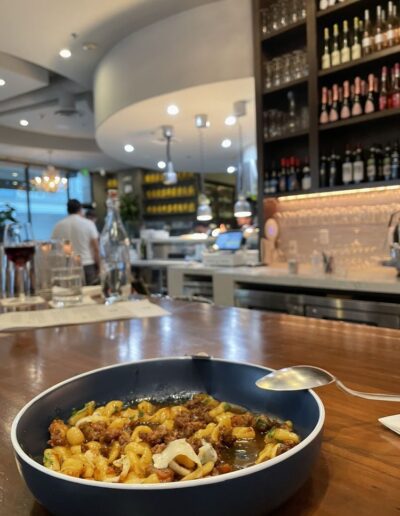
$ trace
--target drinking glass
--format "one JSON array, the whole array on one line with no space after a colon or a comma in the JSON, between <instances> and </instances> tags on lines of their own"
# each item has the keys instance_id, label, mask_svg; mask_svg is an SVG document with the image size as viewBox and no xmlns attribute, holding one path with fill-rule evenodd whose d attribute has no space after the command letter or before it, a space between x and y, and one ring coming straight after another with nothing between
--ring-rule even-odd
<instances>
[{"instance_id":1,"label":"drinking glass","mask_svg":"<svg viewBox=\"0 0 400 516\"><path fill-rule=\"evenodd\" d=\"M28 278L31 271L28 268L28 263L33 258L35 251L35 244L30 223L16 223L6 224L4 231L4 251L9 261L13 263L15 267L15 294L22 303L26 300L25 285L25 278Z\"/></svg>"},{"instance_id":2,"label":"drinking glass","mask_svg":"<svg viewBox=\"0 0 400 516\"><path fill-rule=\"evenodd\" d=\"M277 3L275 3L271 5L271 18L272 30L274 31L279 29L280 27L280 11L279 7Z\"/></svg>"},{"instance_id":3,"label":"drinking glass","mask_svg":"<svg viewBox=\"0 0 400 516\"><path fill-rule=\"evenodd\" d=\"M52 299L54 306L58 308L62 307L71 306L80 303L82 300L82 267L77 267L70 266L66 267L61 267L52 269Z\"/></svg>"}]
</instances>

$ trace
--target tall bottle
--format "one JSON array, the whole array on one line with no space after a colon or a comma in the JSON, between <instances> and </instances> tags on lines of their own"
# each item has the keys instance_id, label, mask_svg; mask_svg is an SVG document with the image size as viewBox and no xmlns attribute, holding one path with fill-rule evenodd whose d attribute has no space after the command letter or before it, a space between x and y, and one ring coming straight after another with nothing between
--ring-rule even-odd
<instances>
[{"instance_id":1,"label":"tall bottle","mask_svg":"<svg viewBox=\"0 0 400 516\"><path fill-rule=\"evenodd\" d=\"M363 112L361 101L361 81L360 77L356 77L355 79L354 88L354 97L352 107L352 116L358 116L362 114Z\"/></svg>"},{"instance_id":2,"label":"tall bottle","mask_svg":"<svg viewBox=\"0 0 400 516\"><path fill-rule=\"evenodd\" d=\"M399 179L400 177L400 158L398 141L395 141L392 148L391 157L391 179Z\"/></svg>"},{"instance_id":3,"label":"tall bottle","mask_svg":"<svg viewBox=\"0 0 400 516\"><path fill-rule=\"evenodd\" d=\"M349 147L347 147L345 152L345 156L344 161L342 165L342 183L345 185L349 184L353 182L353 168L352 155L351 151Z\"/></svg>"},{"instance_id":4,"label":"tall bottle","mask_svg":"<svg viewBox=\"0 0 400 516\"><path fill-rule=\"evenodd\" d=\"M279 182L279 192L286 192L287 190L287 174L286 159L282 157L280 165Z\"/></svg>"},{"instance_id":5,"label":"tall bottle","mask_svg":"<svg viewBox=\"0 0 400 516\"><path fill-rule=\"evenodd\" d=\"M391 47L392 46L396 43L395 40L396 23L395 12L393 1L389 0L388 5L388 17L386 27L385 38L387 47Z\"/></svg>"},{"instance_id":6,"label":"tall bottle","mask_svg":"<svg viewBox=\"0 0 400 516\"><path fill-rule=\"evenodd\" d=\"M112 302L127 299L131 292L131 281L130 246L129 239L120 217L119 210L119 202L116 191L110 191L107 201L107 214L104 227L100 237L101 275L103 294L108 302Z\"/></svg>"},{"instance_id":7,"label":"tall bottle","mask_svg":"<svg viewBox=\"0 0 400 516\"><path fill-rule=\"evenodd\" d=\"M309 165L309 161L307 157L306 159L303 168L302 173L302 177L301 188L304 192L311 189L311 173Z\"/></svg>"},{"instance_id":8,"label":"tall bottle","mask_svg":"<svg viewBox=\"0 0 400 516\"><path fill-rule=\"evenodd\" d=\"M341 64L341 55L339 43L339 28L338 24L334 24L333 31L333 40L331 56L331 66L333 67Z\"/></svg>"},{"instance_id":9,"label":"tall bottle","mask_svg":"<svg viewBox=\"0 0 400 516\"><path fill-rule=\"evenodd\" d=\"M384 110L388 108L389 106L389 99L388 76L388 70L386 66L384 66L383 68L382 66L381 79L379 97L379 110Z\"/></svg>"},{"instance_id":10,"label":"tall bottle","mask_svg":"<svg viewBox=\"0 0 400 516\"><path fill-rule=\"evenodd\" d=\"M295 101L294 92L292 91L287 92L287 96L289 103L288 119L287 124L289 133L290 132L294 132L296 129L297 118L296 115L296 105Z\"/></svg>"},{"instance_id":11,"label":"tall bottle","mask_svg":"<svg viewBox=\"0 0 400 516\"><path fill-rule=\"evenodd\" d=\"M351 47L351 59L354 60L360 59L362 54L362 49L360 39L359 25L359 21L358 17L355 17L353 23L353 43Z\"/></svg>"},{"instance_id":12,"label":"tall bottle","mask_svg":"<svg viewBox=\"0 0 400 516\"><path fill-rule=\"evenodd\" d=\"M369 150L369 156L367 162L367 178L369 182L371 182L376 181L377 175L377 167L375 149L372 145Z\"/></svg>"},{"instance_id":13,"label":"tall bottle","mask_svg":"<svg viewBox=\"0 0 400 516\"><path fill-rule=\"evenodd\" d=\"M363 55L370 55L373 49L373 42L372 27L370 19L370 14L368 9L367 8L364 12L364 27L362 39L362 45Z\"/></svg>"},{"instance_id":14,"label":"tall bottle","mask_svg":"<svg viewBox=\"0 0 400 516\"><path fill-rule=\"evenodd\" d=\"M319 122L320 120L320 124L325 124L329 122L328 103L328 89L325 87L323 87L322 90L321 110L320 117Z\"/></svg>"},{"instance_id":15,"label":"tall bottle","mask_svg":"<svg viewBox=\"0 0 400 516\"><path fill-rule=\"evenodd\" d=\"M400 106L400 65L399 63L395 63L394 68L392 86L392 107L395 108L399 108Z\"/></svg>"},{"instance_id":16,"label":"tall bottle","mask_svg":"<svg viewBox=\"0 0 400 516\"><path fill-rule=\"evenodd\" d=\"M338 183L337 179L338 175L338 163L337 159L338 159L333 150L332 153L330 157L329 168L329 187L332 187L337 185Z\"/></svg>"},{"instance_id":17,"label":"tall bottle","mask_svg":"<svg viewBox=\"0 0 400 516\"><path fill-rule=\"evenodd\" d=\"M376 11L376 19L375 32L373 42L373 47L374 51L379 51L383 49L385 45L385 41L384 22L382 10L381 6L377 4Z\"/></svg>"},{"instance_id":18,"label":"tall bottle","mask_svg":"<svg viewBox=\"0 0 400 516\"><path fill-rule=\"evenodd\" d=\"M320 188L324 188L328 186L329 183L328 178L328 162L327 157L323 155L321 158L319 174L319 184Z\"/></svg>"},{"instance_id":19,"label":"tall bottle","mask_svg":"<svg viewBox=\"0 0 400 516\"><path fill-rule=\"evenodd\" d=\"M351 116L350 101L350 85L349 81L345 80L343 84L343 102L341 107L340 116L341 119L346 119L350 117Z\"/></svg>"},{"instance_id":20,"label":"tall bottle","mask_svg":"<svg viewBox=\"0 0 400 516\"><path fill-rule=\"evenodd\" d=\"M345 63L350 61L351 57L351 54L349 44L349 32L348 21L344 19L343 24L342 46L340 53L341 59L341 63Z\"/></svg>"},{"instance_id":21,"label":"tall bottle","mask_svg":"<svg viewBox=\"0 0 400 516\"><path fill-rule=\"evenodd\" d=\"M354 154L353 169L353 180L355 184L357 184L363 182L365 178L365 169L363 157L362 149L360 145L358 145Z\"/></svg>"},{"instance_id":22,"label":"tall bottle","mask_svg":"<svg viewBox=\"0 0 400 516\"><path fill-rule=\"evenodd\" d=\"M334 84L332 88L332 106L329 113L329 122L334 122L338 120L339 118L339 92L338 85Z\"/></svg>"},{"instance_id":23,"label":"tall bottle","mask_svg":"<svg viewBox=\"0 0 400 516\"><path fill-rule=\"evenodd\" d=\"M373 74L369 74L368 77L368 92L365 104L364 112L367 113L371 113L375 111L376 109L375 97L374 88L374 81L375 79Z\"/></svg>"},{"instance_id":24,"label":"tall bottle","mask_svg":"<svg viewBox=\"0 0 400 516\"><path fill-rule=\"evenodd\" d=\"M331 66L330 44L329 41L330 38L329 33L329 28L325 27L327 28L324 28L324 47L323 54L321 60L321 68L324 69L329 69Z\"/></svg>"},{"instance_id":25,"label":"tall bottle","mask_svg":"<svg viewBox=\"0 0 400 516\"><path fill-rule=\"evenodd\" d=\"M389 144L385 145L385 150L383 158L383 166L382 171L384 180L388 180L391 179L391 148Z\"/></svg>"}]
</instances>

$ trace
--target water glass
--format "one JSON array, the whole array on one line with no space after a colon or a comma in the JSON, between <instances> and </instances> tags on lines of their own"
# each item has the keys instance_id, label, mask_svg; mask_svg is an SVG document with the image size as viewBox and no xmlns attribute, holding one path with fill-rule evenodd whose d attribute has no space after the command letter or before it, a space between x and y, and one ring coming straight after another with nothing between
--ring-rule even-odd
<instances>
[{"instance_id":1,"label":"water glass","mask_svg":"<svg viewBox=\"0 0 400 516\"><path fill-rule=\"evenodd\" d=\"M82 301L82 267L60 267L52 269L52 297L53 305L58 308L76 305Z\"/></svg>"}]
</instances>

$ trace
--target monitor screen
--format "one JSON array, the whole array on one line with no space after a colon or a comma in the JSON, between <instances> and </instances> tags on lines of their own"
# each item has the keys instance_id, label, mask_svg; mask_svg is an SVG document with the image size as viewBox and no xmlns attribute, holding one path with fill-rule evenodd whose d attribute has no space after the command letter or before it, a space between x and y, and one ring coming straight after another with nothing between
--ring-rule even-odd
<instances>
[{"instance_id":1,"label":"monitor screen","mask_svg":"<svg viewBox=\"0 0 400 516\"><path fill-rule=\"evenodd\" d=\"M243 239L243 235L241 231L228 231L218 235L215 243L219 250L224 250L235 251L240 249L242 244Z\"/></svg>"}]
</instances>

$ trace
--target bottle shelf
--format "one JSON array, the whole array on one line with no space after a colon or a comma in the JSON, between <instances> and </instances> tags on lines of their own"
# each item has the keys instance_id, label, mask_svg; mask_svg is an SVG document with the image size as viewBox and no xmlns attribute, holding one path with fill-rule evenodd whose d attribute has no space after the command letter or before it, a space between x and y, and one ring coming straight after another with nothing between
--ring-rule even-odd
<instances>
[{"instance_id":1,"label":"bottle shelf","mask_svg":"<svg viewBox=\"0 0 400 516\"><path fill-rule=\"evenodd\" d=\"M264 142L268 144L271 143L282 141L290 139L303 137L308 135L310 130L306 129L302 129L291 133L285 133L285 134L270 138L264 139Z\"/></svg>"},{"instance_id":2,"label":"bottle shelf","mask_svg":"<svg viewBox=\"0 0 400 516\"><path fill-rule=\"evenodd\" d=\"M196 185L196 183L195 179L187 179L185 180L178 180L177 184L171 185L165 185L164 183L160 182L146 183L142 182L142 187L147 188L145 189L155 188L159 188L161 187L168 188L180 186L185 186Z\"/></svg>"},{"instance_id":3,"label":"bottle shelf","mask_svg":"<svg viewBox=\"0 0 400 516\"><path fill-rule=\"evenodd\" d=\"M378 188L394 186L400 186L400 177L399 179L380 181L357 183L359 184L339 185L331 187L324 187L303 191L304 190L290 192L286 192L270 194L263 194L264 199L269 198L285 197L289 197L303 195L305 196L314 194L327 193L338 193L346 191L359 190L363 190L373 188Z\"/></svg>"},{"instance_id":4,"label":"bottle shelf","mask_svg":"<svg viewBox=\"0 0 400 516\"><path fill-rule=\"evenodd\" d=\"M363 65L371 63L385 59L393 55L398 55L400 51L400 45L398 44L391 47L378 52L375 52L369 55L360 58L360 59L351 61L325 70L321 70L317 73L319 77L324 77L338 73L339 73L345 70L362 67Z\"/></svg>"},{"instance_id":5,"label":"bottle shelf","mask_svg":"<svg viewBox=\"0 0 400 516\"><path fill-rule=\"evenodd\" d=\"M175 197L169 197L154 199L144 199L144 203L147 205L165 204L169 204L176 203L183 201L193 201L197 199L197 196L177 196Z\"/></svg>"},{"instance_id":6,"label":"bottle shelf","mask_svg":"<svg viewBox=\"0 0 400 516\"><path fill-rule=\"evenodd\" d=\"M373 113L352 117L344 120L340 120L321 125L319 125L319 131L326 131L335 129L339 129L343 127L361 124L365 122L371 122L382 119L400 116L400 108L393 108L382 111L377 111Z\"/></svg>"},{"instance_id":7,"label":"bottle shelf","mask_svg":"<svg viewBox=\"0 0 400 516\"><path fill-rule=\"evenodd\" d=\"M305 84L308 82L308 77L303 77L298 79L297 79L283 84L266 89L264 89L263 94L264 96L277 92L292 88L300 85Z\"/></svg>"},{"instance_id":8,"label":"bottle shelf","mask_svg":"<svg viewBox=\"0 0 400 516\"><path fill-rule=\"evenodd\" d=\"M267 41L281 36L287 33L296 29L305 28L306 24L306 19L303 19L291 24L269 33L261 37L261 41Z\"/></svg>"},{"instance_id":9,"label":"bottle shelf","mask_svg":"<svg viewBox=\"0 0 400 516\"><path fill-rule=\"evenodd\" d=\"M155 214L144 214L144 218L156 218L175 217L192 217L194 216L196 212L194 211L192 212L183 212L175 213Z\"/></svg>"},{"instance_id":10,"label":"bottle shelf","mask_svg":"<svg viewBox=\"0 0 400 516\"><path fill-rule=\"evenodd\" d=\"M335 13L342 11L343 11L349 7L354 5L357 4L361 4L361 0L348 0L345 2L339 3L335 5L324 10L318 11L316 15L317 18L323 18Z\"/></svg>"}]
</instances>

